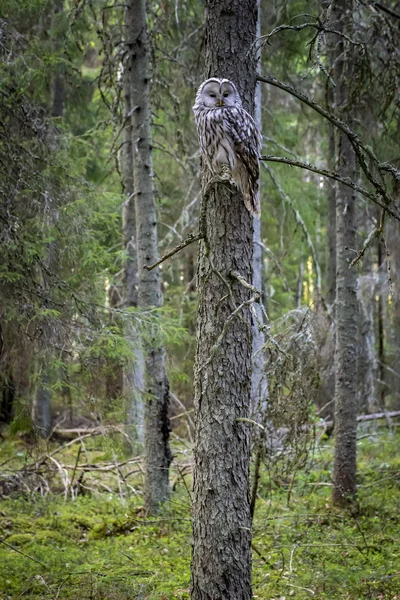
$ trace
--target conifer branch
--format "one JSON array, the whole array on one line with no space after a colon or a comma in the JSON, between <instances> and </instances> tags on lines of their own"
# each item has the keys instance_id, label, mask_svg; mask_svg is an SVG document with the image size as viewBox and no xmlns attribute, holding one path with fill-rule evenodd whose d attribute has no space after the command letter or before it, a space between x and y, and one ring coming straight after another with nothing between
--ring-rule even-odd
<instances>
[{"instance_id":1,"label":"conifer branch","mask_svg":"<svg viewBox=\"0 0 400 600\"><path fill-rule=\"evenodd\" d=\"M379 162L372 149L364 144L359 137L349 126L333 113L322 107L316 102L305 95L304 93L290 85L280 81L274 77L258 75L257 79L262 82L275 86L295 97L329 121L344 134L347 136L352 145L357 158L363 172L368 180L382 198L384 202L381 202L373 195L364 194L385 209L397 219L400 220L400 215L399 210L390 194L387 191L383 177L385 173L390 173L397 181L397 173L395 169L391 169L387 163L383 165ZM380 182L377 180L373 173L379 173ZM342 181L345 185L349 185L350 181L346 182ZM350 185L354 190L356 184ZM366 161L366 156L369 160L369 166ZM293 161L287 164L293 164L297 161ZM332 177L335 179L340 180L336 177ZM279 162L288 162L284 160Z\"/></svg>"},{"instance_id":2,"label":"conifer branch","mask_svg":"<svg viewBox=\"0 0 400 600\"><path fill-rule=\"evenodd\" d=\"M148 271L152 270L158 266L163 262L183 249L192 243L198 241L204 237L200 234L195 235L193 234L189 234L188 237L172 250L163 255L157 262L151 265L145 265L142 267Z\"/></svg>"},{"instance_id":3,"label":"conifer branch","mask_svg":"<svg viewBox=\"0 0 400 600\"><path fill-rule=\"evenodd\" d=\"M400 220L400 211L396 204L391 200L394 205L390 206L380 199L381 194L374 194L366 189L353 182L351 179L341 177L338 173L297 160L288 157L284 157L268 155L262 155L260 160L268 162L276 162L298 167L319 174L323 176L337 181L353 189L372 201L393 216L395 219Z\"/></svg>"}]
</instances>

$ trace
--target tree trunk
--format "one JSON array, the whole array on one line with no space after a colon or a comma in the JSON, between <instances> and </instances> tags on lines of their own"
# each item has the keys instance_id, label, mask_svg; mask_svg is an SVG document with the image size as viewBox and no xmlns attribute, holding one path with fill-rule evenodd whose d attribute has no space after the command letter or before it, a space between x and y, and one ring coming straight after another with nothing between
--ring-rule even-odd
<instances>
[{"instance_id":1,"label":"tree trunk","mask_svg":"<svg viewBox=\"0 0 400 600\"><path fill-rule=\"evenodd\" d=\"M373 252L369 251L364 256L357 269L357 296L359 308L358 319L358 337L357 344L358 348L357 365L357 403L358 413L376 413L379 409L379 401L377 397L377 387L376 383L377 373L375 321L375 310L377 289L380 290L378 280L379 276L376 272ZM357 198L357 227L359 243L361 244L374 226L370 213L370 206L361 198ZM364 125L369 132L372 128L372 124L367 122L363 119ZM377 217L381 217L378 212Z\"/></svg>"},{"instance_id":2,"label":"tree trunk","mask_svg":"<svg viewBox=\"0 0 400 600\"><path fill-rule=\"evenodd\" d=\"M252 320L249 305L240 306L250 300L252 294L232 274L235 270L248 282L252 282L253 219L245 207L242 195L226 184L217 184L202 197L202 210L206 240L201 244L198 269L199 302L197 320L197 346L195 366L195 395L196 427L194 461L193 528L193 548L191 594L192 600L251 600L251 543L249 489L250 427L238 419L249 417L251 397ZM246 110L253 113L256 78L256 59L252 46L256 38L257 15L257 0L206 0L206 77L226 77L236 84Z\"/></svg>"},{"instance_id":3,"label":"tree trunk","mask_svg":"<svg viewBox=\"0 0 400 600\"><path fill-rule=\"evenodd\" d=\"M150 93L149 50L146 19L146 0L128 0L126 7L126 43L128 55L127 64L130 80L133 157L134 166L136 233L139 282L138 293L138 306L142 308L161 307L163 302L160 272L158 268L148 271L143 267L158 260L157 221L153 182ZM145 509L148 514L157 514L161 504L167 500L169 495L169 468L170 462L168 404L169 399L168 386L165 369L165 351L158 340L157 325L154 330L147 333L147 343L144 349L146 374L144 412L145 434Z\"/></svg>"},{"instance_id":4,"label":"tree trunk","mask_svg":"<svg viewBox=\"0 0 400 600\"><path fill-rule=\"evenodd\" d=\"M328 188L328 225L327 229L328 245L328 257L327 280L327 303L331 310L333 319L335 314L336 284L336 196L336 186L332 179L327 182ZM329 129L328 169L334 170L335 164L335 136L334 127L330 124Z\"/></svg>"},{"instance_id":5,"label":"tree trunk","mask_svg":"<svg viewBox=\"0 0 400 600\"><path fill-rule=\"evenodd\" d=\"M393 397L391 405L391 409L400 410L400 222L392 220L390 224L390 242L389 246L391 251L393 280L393 294L392 299L393 305L392 309L393 321L393 349L392 368L394 372L392 374L392 393Z\"/></svg>"},{"instance_id":6,"label":"tree trunk","mask_svg":"<svg viewBox=\"0 0 400 600\"><path fill-rule=\"evenodd\" d=\"M33 397L31 414L32 416L32 420L39 435L46 438L49 435L51 427L51 393L48 387L49 382L49 378L46 373L41 373L39 379L39 385Z\"/></svg>"},{"instance_id":7,"label":"tree trunk","mask_svg":"<svg viewBox=\"0 0 400 600\"><path fill-rule=\"evenodd\" d=\"M65 86L64 67L63 62L57 66L57 71L53 77L52 86L52 102L51 115L54 117L62 117L64 112ZM64 8L64 0L56 0L54 10L53 27L57 25L57 16L63 12ZM56 38L54 44L56 50L59 51L62 43L62 38Z\"/></svg>"},{"instance_id":8,"label":"tree trunk","mask_svg":"<svg viewBox=\"0 0 400 600\"><path fill-rule=\"evenodd\" d=\"M336 189L336 329L335 362L335 434L336 432L333 500L340 505L356 495L356 428L357 406L357 299L356 295L357 273L355 269L349 269L349 265L354 255L352 251L356 245L355 195L353 190L339 184ZM336 110L346 122L351 123L351 112L349 106L349 87L352 76L350 46L341 36L336 36L333 54L335 59L333 75L336 86L334 90L334 99ZM343 177L348 177L354 180L355 170L355 155L347 136L337 131L337 147L336 152L337 162L336 171ZM352 28L353 0L335 0L332 5L332 28L351 37Z\"/></svg>"},{"instance_id":9,"label":"tree trunk","mask_svg":"<svg viewBox=\"0 0 400 600\"><path fill-rule=\"evenodd\" d=\"M376 387L375 382L377 371L375 348L374 315L374 308L376 289L376 280L373 273L358 277L358 285L357 294L359 305L358 334L357 395L357 405L359 413L372 413L382 408L376 396Z\"/></svg>"},{"instance_id":10,"label":"tree trunk","mask_svg":"<svg viewBox=\"0 0 400 600\"><path fill-rule=\"evenodd\" d=\"M384 251L383 244L380 239L378 239L377 246L377 265L379 277L379 282L376 305L377 313L378 345L378 350L377 354L378 362L378 374L379 384L378 388L379 392L379 407L381 410L385 409L385 378L385 339L384 328L384 279L386 275L384 263Z\"/></svg>"},{"instance_id":11,"label":"tree trunk","mask_svg":"<svg viewBox=\"0 0 400 600\"><path fill-rule=\"evenodd\" d=\"M257 303L253 306L258 319L254 319L253 326L252 365L252 398L251 402L253 419L258 420L262 420L267 408L268 389L268 385L265 371L263 347L265 343L265 338L263 330L260 327L264 320L261 304ZM261 219L254 219L253 252L253 286L262 293L262 280L263 264L261 243ZM262 127L261 100L261 84L258 82L255 92L255 103L254 118L260 131ZM258 12L257 25L257 38L261 36L260 21L260 0L257 0L257 8Z\"/></svg>"},{"instance_id":12,"label":"tree trunk","mask_svg":"<svg viewBox=\"0 0 400 600\"><path fill-rule=\"evenodd\" d=\"M123 206L122 216L123 242L126 255L123 278L123 303L126 308L138 306L138 268L136 234L136 218L135 211L133 142L132 119L131 86L131 72L129 68L129 62L131 58L131 52L128 52L124 64L123 77L124 115L123 145L121 152L121 170L123 186L126 199ZM144 442L144 408L143 401L145 385L144 377L145 369L143 351L139 332L133 320L125 324L125 334L130 343L133 356L132 362L127 366L123 375L123 388L126 405L125 415L127 432L132 448L139 451ZM131 37L127 21L125 37L128 41Z\"/></svg>"}]
</instances>

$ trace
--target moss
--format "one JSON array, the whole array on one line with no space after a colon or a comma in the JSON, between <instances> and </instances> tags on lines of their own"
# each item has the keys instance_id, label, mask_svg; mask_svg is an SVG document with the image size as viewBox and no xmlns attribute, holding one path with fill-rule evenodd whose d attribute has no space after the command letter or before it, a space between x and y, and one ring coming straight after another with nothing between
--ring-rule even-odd
<instances>
[{"instance_id":1,"label":"moss","mask_svg":"<svg viewBox=\"0 0 400 600\"><path fill-rule=\"evenodd\" d=\"M323 600L359 600L364 597L391 600L400 594L400 506L398 501L400 488L398 444L400 435L386 434L359 442L359 510L340 510L332 506L330 480L332 469L332 447L328 446L311 457L306 470L298 472L294 480L281 478L278 485L269 480L266 469L262 470L262 483L254 521L253 586L254 596L262 599L283 597L298 600L313 597ZM170 502L158 519L145 519L139 498L125 503L116 495L100 494L96 497L79 497L73 501L54 496L4 499L0 501L1 536L23 554L0 544L0 597L16 598L22 595L26 600L51 599L80 600L85 597L94 600L168 600L189 598L191 539L190 513L187 492L179 485Z\"/></svg>"},{"instance_id":2,"label":"moss","mask_svg":"<svg viewBox=\"0 0 400 600\"><path fill-rule=\"evenodd\" d=\"M17 533L12 535L7 538L7 543L16 546L20 546L28 544L35 538L34 534L26 533Z\"/></svg>"}]
</instances>

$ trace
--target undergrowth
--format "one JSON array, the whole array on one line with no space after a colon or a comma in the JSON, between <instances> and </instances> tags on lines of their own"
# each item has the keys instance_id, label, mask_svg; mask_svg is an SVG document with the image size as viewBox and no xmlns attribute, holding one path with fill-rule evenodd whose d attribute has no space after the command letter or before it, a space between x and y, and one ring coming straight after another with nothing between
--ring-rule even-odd
<instances>
[{"instance_id":1,"label":"undergrowth","mask_svg":"<svg viewBox=\"0 0 400 600\"><path fill-rule=\"evenodd\" d=\"M268 475L268 469L263 468L254 522L253 543L253 595L259 599L308 598L360 600L365 598L400 600L400 472L399 433L387 432L365 436L358 442L359 492L358 503L346 510L333 507L331 501L332 446L315 450L306 467L296 473L295 478ZM116 494L100 493L66 500L60 494L17 496L0 500L0 597L4 600L30 599L119 600L125 599L162 600L189 598L191 540L189 475L185 486L182 480L177 481L171 502L157 519L144 518L140 494L127 499Z\"/></svg>"}]
</instances>

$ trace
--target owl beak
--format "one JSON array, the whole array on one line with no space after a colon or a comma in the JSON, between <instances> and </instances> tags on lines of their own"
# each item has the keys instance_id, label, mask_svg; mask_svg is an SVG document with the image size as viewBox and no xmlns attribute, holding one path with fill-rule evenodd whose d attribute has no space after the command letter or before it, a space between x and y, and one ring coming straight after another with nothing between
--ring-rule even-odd
<instances>
[{"instance_id":1,"label":"owl beak","mask_svg":"<svg viewBox=\"0 0 400 600\"><path fill-rule=\"evenodd\" d=\"M223 106L223 101L221 98L218 102L218 106L221 107Z\"/></svg>"}]
</instances>

